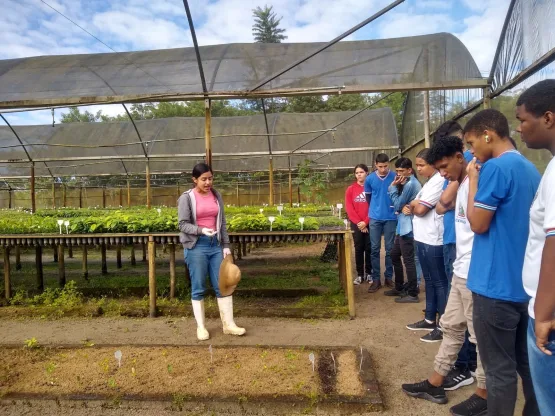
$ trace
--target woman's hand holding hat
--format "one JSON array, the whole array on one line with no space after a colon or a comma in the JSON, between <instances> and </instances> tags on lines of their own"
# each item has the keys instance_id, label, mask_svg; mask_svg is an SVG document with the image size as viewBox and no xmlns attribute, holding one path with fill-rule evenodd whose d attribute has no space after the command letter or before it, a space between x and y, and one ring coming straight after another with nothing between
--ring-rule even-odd
<instances>
[{"instance_id":1,"label":"woman's hand holding hat","mask_svg":"<svg viewBox=\"0 0 555 416\"><path fill-rule=\"evenodd\" d=\"M228 248L224 248L223 251L223 256L224 258L228 256L229 255L231 255L231 250Z\"/></svg>"}]
</instances>

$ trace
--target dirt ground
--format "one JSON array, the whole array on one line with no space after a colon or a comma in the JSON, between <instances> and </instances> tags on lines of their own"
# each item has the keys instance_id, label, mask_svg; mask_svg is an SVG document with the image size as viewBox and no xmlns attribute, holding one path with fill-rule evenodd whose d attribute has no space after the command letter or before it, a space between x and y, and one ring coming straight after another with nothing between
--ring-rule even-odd
<instances>
[{"instance_id":1,"label":"dirt ground","mask_svg":"<svg viewBox=\"0 0 555 416\"><path fill-rule=\"evenodd\" d=\"M398 415L449 415L449 406L455 404L471 395L475 386L470 386L448 393L449 405L438 405L406 396L400 389L401 383L421 381L432 372L433 358L440 344L423 343L419 339L422 333L408 331L404 326L422 318L423 300L418 304L398 305L391 298L383 296L383 289L373 294L367 293L367 284L355 287L357 315L355 320L307 320L256 318L242 318L236 323L247 328L247 335L240 338L222 335L220 320L210 319L207 324L213 346L227 345L363 346L370 352L386 411L382 413L387 416ZM70 345L81 346L85 338L97 344L126 345L207 345L196 340L196 326L193 318L173 319L125 319L94 318L90 319L63 319L51 321L37 320L0 320L1 344L23 346L24 340L34 337L43 345ZM134 403L108 408L92 404L87 407L75 404L70 408L68 404L36 403L17 402L0 407L0 415L31 415L52 416L62 414L69 414L77 416L102 415L116 416L123 415L176 415L163 403ZM201 407L188 410L187 414L204 415L223 414L236 415L245 414L240 408L217 412L207 412ZM291 257L291 249L272 250L274 256L283 256L285 261ZM521 414L523 401L519 396L516 413Z\"/></svg>"}]
</instances>

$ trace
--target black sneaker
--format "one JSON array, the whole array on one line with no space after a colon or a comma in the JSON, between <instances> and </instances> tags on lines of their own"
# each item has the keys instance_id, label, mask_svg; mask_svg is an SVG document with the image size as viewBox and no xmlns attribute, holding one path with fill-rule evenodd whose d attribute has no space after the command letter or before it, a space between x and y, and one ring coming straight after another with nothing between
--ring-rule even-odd
<instances>
[{"instance_id":1,"label":"black sneaker","mask_svg":"<svg viewBox=\"0 0 555 416\"><path fill-rule=\"evenodd\" d=\"M395 299L395 302L398 303L419 303L420 301L418 296L411 296L407 294L403 295Z\"/></svg>"},{"instance_id":2,"label":"black sneaker","mask_svg":"<svg viewBox=\"0 0 555 416\"><path fill-rule=\"evenodd\" d=\"M458 367L454 366L452 369L444 379L443 388L447 391L452 391L457 389L461 387L470 385L474 383L474 378L468 369L462 369Z\"/></svg>"},{"instance_id":3,"label":"black sneaker","mask_svg":"<svg viewBox=\"0 0 555 416\"><path fill-rule=\"evenodd\" d=\"M448 400L443 387L437 387L430 384L427 379L423 381L418 383L412 384L403 384L402 389L406 394L412 397L428 400L437 404L445 404Z\"/></svg>"},{"instance_id":4,"label":"black sneaker","mask_svg":"<svg viewBox=\"0 0 555 416\"><path fill-rule=\"evenodd\" d=\"M393 297L402 296L405 292L402 290L398 290L394 288L386 291L384 291L384 295Z\"/></svg>"},{"instance_id":5,"label":"black sneaker","mask_svg":"<svg viewBox=\"0 0 555 416\"><path fill-rule=\"evenodd\" d=\"M439 342L443 340L443 334L440 328L436 327L433 331L426 335L420 338L421 341L426 342L432 343L435 342Z\"/></svg>"},{"instance_id":6,"label":"black sneaker","mask_svg":"<svg viewBox=\"0 0 555 416\"><path fill-rule=\"evenodd\" d=\"M414 331L422 330L425 331L432 331L437 328L436 324L434 323L428 323L425 319L412 324L410 324L405 327L408 329Z\"/></svg>"},{"instance_id":7,"label":"black sneaker","mask_svg":"<svg viewBox=\"0 0 555 416\"><path fill-rule=\"evenodd\" d=\"M458 416L483 416L487 415L487 400L482 398L475 394L473 394L470 398L450 408L451 415Z\"/></svg>"}]
</instances>

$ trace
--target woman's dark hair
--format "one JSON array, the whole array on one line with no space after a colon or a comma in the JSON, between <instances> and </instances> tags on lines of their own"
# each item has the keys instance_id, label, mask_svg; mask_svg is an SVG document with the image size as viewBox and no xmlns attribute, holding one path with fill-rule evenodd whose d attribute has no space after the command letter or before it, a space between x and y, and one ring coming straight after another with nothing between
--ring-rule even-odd
<instances>
[{"instance_id":1,"label":"woman's dark hair","mask_svg":"<svg viewBox=\"0 0 555 416\"><path fill-rule=\"evenodd\" d=\"M463 129L458 122L452 120L448 120L441 125L436 131L433 136L433 141L437 140L443 137L453 136L458 133L463 133Z\"/></svg>"},{"instance_id":2,"label":"woman's dark hair","mask_svg":"<svg viewBox=\"0 0 555 416\"><path fill-rule=\"evenodd\" d=\"M413 169L412 161L409 159L405 157L399 157L395 162L395 166L396 168L409 169ZM403 184L397 184L396 186L399 195L403 192L404 186ZM415 175L414 169L413 171L413 175Z\"/></svg>"},{"instance_id":3,"label":"woman's dark hair","mask_svg":"<svg viewBox=\"0 0 555 416\"><path fill-rule=\"evenodd\" d=\"M369 169L367 165L365 164L357 164L354 169L354 173L356 173L356 169L360 168L366 172L367 174L369 171Z\"/></svg>"},{"instance_id":4,"label":"woman's dark hair","mask_svg":"<svg viewBox=\"0 0 555 416\"><path fill-rule=\"evenodd\" d=\"M426 149L422 149L416 156L416 158L419 158L424 160L425 161L426 161L430 150L429 148L424 148Z\"/></svg>"},{"instance_id":5,"label":"woman's dark hair","mask_svg":"<svg viewBox=\"0 0 555 416\"><path fill-rule=\"evenodd\" d=\"M196 179L197 179L203 174L209 172L213 174L212 168L207 164L203 162L202 162L195 165L192 171L192 176Z\"/></svg>"}]
</instances>

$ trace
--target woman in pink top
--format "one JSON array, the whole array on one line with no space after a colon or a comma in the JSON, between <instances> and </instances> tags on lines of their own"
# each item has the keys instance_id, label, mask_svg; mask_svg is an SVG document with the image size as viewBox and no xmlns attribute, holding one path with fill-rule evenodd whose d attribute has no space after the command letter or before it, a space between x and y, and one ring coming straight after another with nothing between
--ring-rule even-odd
<instances>
[{"instance_id":1,"label":"woman in pink top","mask_svg":"<svg viewBox=\"0 0 555 416\"><path fill-rule=\"evenodd\" d=\"M234 322L232 296L222 297L220 293L218 283L220 266L224 257L231 254L229 247L230 242L226 227L223 201L220 193L213 189L213 173L211 167L204 163L199 163L194 168L192 174L195 187L183 193L178 201L178 216L180 235L180 240L184 248L184 257L191 277L192 291L192 303L194 315L197 323L197 337L200 341L209 339L209 334L205 327L205 317L204 300L206 276L209 275L210 281L216 295L225 334L242 335L246 332L244 328L237 327Z\"/></svg>"}]
</instances>

